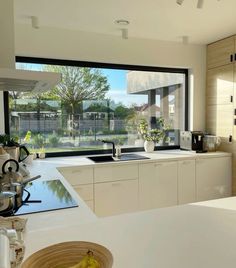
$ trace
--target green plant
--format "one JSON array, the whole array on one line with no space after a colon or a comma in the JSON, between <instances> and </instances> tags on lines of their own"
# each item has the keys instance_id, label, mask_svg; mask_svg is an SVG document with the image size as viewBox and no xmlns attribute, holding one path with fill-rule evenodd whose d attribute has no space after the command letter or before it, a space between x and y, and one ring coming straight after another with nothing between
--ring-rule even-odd
<instances>
[{"instance_id":1,"label":"green plant","mask_svg":"<svg viewBox=\"0 0 236 268\"><path fill-rule=\"evenodd\" d=\"M45 138L42 136L44 135L38 134L34 136L33 137L33 142L32 142L34 146L36 146L38 148L43 148L45 145Z\"/></svg>"},{"instance_id":2,"label":"green plant","mask_svg":"<svg viewBox=\"0 0 236 268\"><path fill-rule=\"evenodd\" d=\"M165 118L157 118L156 124L158 128L151 129L148 127L148 123L146 119L141 119L139 124L138 126L138 130L143 139L147 141L151 141L158 142L164 139L166 134L166 132L169 128L164 119Z\"/></svg>"},{"instance_id":3,"label":"green plant","mask_svg":"<svg viewBox=\"0 0 236 268\"><path fill-rule=\"evenodd\" d=\"M27 132L24 138L24 142L29 143L31 139L31 131L27 131Z\"/></svg>"},{"instance_id":4,"label":"green plant","mask_svg":"<svg viewBox=\"0 0 236 268\"><path fill-rule=\"evenodd\" d=\"M48 138L49 144L53 147L58 147L60 141L60 137L57 136L59 135L53 134L49 135Z\"/></svg>"},{"instance_id":5,"label":"green plant","mask_svg":"<svg viewBox=\"0 0 236 268\"><path fill-rule=\"evenodd\" d=\"M1 145L11 147L18 146L19 146L18 140L19 142L19 137L16 136L11 138L10 135L5 134L1 134L0 137L0 144L3 144Z\"/></svg>"}]
</instances>

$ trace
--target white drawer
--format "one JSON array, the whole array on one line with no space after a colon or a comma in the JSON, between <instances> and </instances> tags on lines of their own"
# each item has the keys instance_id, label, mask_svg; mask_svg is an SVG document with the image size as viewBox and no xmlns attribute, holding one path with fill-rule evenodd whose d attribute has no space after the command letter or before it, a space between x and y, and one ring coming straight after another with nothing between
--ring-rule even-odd
<instances>
[{"instance_id":1,"label":"white drawer","mask_svg":"<svg viewBox=\"0 0 236 268\"><path fill-rule=\"evenodd\" d=\"M111 181L124 180L137 179L138 177L138 164L125 164L121 165L112 165L108 166L96 167L94 169L94 181L95 183L100 182L106 182Z\"/></svg>"},{"instance_id":2,"label":"white drawer","mask_svg":"<svg viewBox=\"0 0 236 268\"><path fill-rule=\"evenodd\" d=\"M72 186L76 185L93 183L93 168L76 167L73 167L69 168L60 168L59 170L60 172L64 177Z\"/></svg>"},{"instance_id":3,"label":"white drawer","mask_svg":"<svg viewBox=\"0 0 236 268\"><path fill-rule=\"evenodd\" d=\"M95 191L94 195L95 205L95 214L100 217L101 216L107 216L125 213L137 211L138 209L138 179L134 180L120 181L113 182L99 183L95 184Z\"/></svg>"},{"instance_id":4,"label":"white drawer","mask_svg":"<svg viewBox=\"0 0 236 268\"><path fill-rule=\"evenodd\" d=\"M73 187L75 190L84 201L91 200L93 199L93 184L89 184L85 185L75 186Z\"/></svg>"}]
</instances>

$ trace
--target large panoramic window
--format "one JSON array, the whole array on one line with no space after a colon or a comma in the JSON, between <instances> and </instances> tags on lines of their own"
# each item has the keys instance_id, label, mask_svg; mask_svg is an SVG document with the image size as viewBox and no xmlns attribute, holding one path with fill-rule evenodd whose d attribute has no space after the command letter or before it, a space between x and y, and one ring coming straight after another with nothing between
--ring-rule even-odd
<instances>
[{"instance_id":1,"label":"large panoramic window","mask_svg":"<svg viewBox=\"0 0 236 268\"><path fill-rule=\"evenodd\" d=\"M43 150L49 153L75 152L82 153L101 152L110 148L108 144L104 144L100 140L110 140L128 150L143 148L143 139L139 130L140 120L146 120L150 128L157 128L158 119L162 119L168 127L165 134L165 138L157 142L156 146L167 148L179 145L179 131L186 129L186 102L186 81L187 71L183 69L166 70L158 68L133 67L118 65L102 65L86 64L86 67L78 62L60 62L45 64L42 60L38 63L34 63L18 62L15 67L20 69L56 72L62 73L62 80L60 84L46 92L37 93L9 92L9 126L11 137L17 137L21 143L26 143L31 151Z\"/></svg>"}]
</instances>

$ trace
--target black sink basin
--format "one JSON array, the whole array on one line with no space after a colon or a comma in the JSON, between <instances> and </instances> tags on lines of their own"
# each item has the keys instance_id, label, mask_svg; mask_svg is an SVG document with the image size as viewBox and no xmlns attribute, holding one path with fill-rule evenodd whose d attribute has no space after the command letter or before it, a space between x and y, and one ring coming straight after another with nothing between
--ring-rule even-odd
<instances>
[{"instance_id":1,"label":"black sink basin","mask_svg":"<svg viewBox=\"0 0 236 268\"><path fill-rule=\"evenodd\" d=\"M95 162L96 163L108 162L121 161L139 160L144 159L150 159L150 158L137 154L122 154L120 158L114 158L110 155L104 155L96 156L86 157L89 159Z\"/></svg>"},{"instance_id":2,"label":"black sink basin","mask_svg":"<svg viewBox=\"0 0 236 268\"><path fill-rule=\"evenodd\" d=\"M113 157L110 155L103 155L105 156L101 155L103 156L96 156L86 157L89 159L97 163L102 162L110 162L114 161Z\"/></svg>"}]
</instances>

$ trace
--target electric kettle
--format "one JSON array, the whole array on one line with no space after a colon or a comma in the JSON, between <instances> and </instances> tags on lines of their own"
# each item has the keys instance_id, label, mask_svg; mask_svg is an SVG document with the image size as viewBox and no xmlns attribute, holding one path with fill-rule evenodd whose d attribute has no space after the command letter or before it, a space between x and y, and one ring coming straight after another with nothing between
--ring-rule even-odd
<instances>
[{"instance_id":1,"label":"electric kettle","mask_svg":"<svg viewBox=\"0 0 236 268\"><path fill-rule=\"evenodd\" d=\"M218 148L220 145L221 141L220 137L212 135L205 135L204 138L204 150L206 150L208 152L215 152Z\"/></svg>"},{"instance_id":2,"label":"electric kettle","mask_svg":"<svg viewBox=\"0 0 236 268\"><path fill-rule=\"evenodd\" d=\"M11 159L15 159L16 161L21 162L27 158L29 154L30 154L28 150L24 145L20 145L16 144L15 146L4 146L4 150L9 154Z\"/></svg>"}]
</instances>

